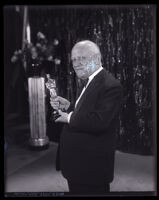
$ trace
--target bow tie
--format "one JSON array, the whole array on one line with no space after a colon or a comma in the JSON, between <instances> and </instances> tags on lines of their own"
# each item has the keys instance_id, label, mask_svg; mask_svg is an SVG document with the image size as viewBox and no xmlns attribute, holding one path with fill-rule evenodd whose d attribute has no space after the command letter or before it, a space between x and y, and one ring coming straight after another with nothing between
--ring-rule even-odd
<instances>
[{"instance_id":1,"label":"bow tie","mask_svg":"<svg viewBox=\"0 0 159 200\"><path fill-rule=\"evenodd\" d=\"M81 83L84 88L87 84L89 79L88 78L80 81L82 82Z\"/></svg>"},{"instance_id":2,"label":"bow tie","mask_svg":"<svg viewBox=\"0 0 159 200\"><path fill-rule=\"evenodd\" d=\"M81 82L81 84L80 84L78 89L77 92L77 99L79 97L83 89L86 85L89 79L88 78L83 80L81 79L80 83Z\"/></svg>"}]
</instances>

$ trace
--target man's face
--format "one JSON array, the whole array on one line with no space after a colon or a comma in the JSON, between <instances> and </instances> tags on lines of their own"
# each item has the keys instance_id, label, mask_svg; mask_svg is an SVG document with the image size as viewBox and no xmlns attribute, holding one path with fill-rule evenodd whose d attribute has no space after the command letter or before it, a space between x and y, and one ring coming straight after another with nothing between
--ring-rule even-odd
<instances>
[{"instance_id":1,"label":"man's face","mask_svg":"<svg viewBox=\"0 0 159 200\"><path fill-rule=\"evenodd\" d=\"M88 78L92 71L94 71L94 63L91 57L92 56L87 53L89 52L83 49L76 49L72 51L72 57L71 57L74 70L75 70L77 77L81 79L85 79Z\"/></svg>"}]
</instances>

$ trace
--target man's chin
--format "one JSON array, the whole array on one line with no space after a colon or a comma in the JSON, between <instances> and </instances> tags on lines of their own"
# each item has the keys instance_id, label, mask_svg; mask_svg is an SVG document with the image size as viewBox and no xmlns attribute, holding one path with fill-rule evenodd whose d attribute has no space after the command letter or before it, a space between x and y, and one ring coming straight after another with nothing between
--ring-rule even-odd
<instances>
[{"instance_id":1,"label":"man's chin","mask_svg":"<svg viewBox=\"0 0 159 200\"><path fill-rule=\"evenodd\" d=\"M87 76L85 76L77 74L77 77L80 79L84 79L82 80L87 79Z\"/></svg>"}]
</instances>

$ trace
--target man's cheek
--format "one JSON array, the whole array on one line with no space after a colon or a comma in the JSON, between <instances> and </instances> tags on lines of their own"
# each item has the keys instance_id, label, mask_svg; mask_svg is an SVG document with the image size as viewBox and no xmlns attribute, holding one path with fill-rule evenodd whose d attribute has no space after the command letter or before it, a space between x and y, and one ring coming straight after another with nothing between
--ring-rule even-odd
<instances>
[{"instance_id":1,"label":"man's cheek","mask_svg":"<svg viewBox=\"0 0 159 200\"><path fill-rule=\"evenodd\" d=\"M92 62L88 64L86 68L88 72L93 72L95 68L94 62Z\"/></svg>"}]
</instances>

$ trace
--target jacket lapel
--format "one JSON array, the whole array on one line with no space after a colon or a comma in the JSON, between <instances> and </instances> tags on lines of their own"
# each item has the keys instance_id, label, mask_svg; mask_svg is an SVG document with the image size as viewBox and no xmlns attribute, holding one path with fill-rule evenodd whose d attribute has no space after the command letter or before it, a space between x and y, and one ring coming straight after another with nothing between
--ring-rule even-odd
<instances>
[{"instance_id":1,"label":"jacket lapel","mask_svg":"<svg viewBox=\"0 0 159 200\"><path fill-rule=\"evenodd\" d=\"M103 75L105 70L103 68L94 78L90 83L84 92L79 101L77 104L76 109L75 107L76 111L80 108L82 104L88 96L89 94L96 91L96 88L100 83L103 78Z\"/></svg>"}]
</instances>

